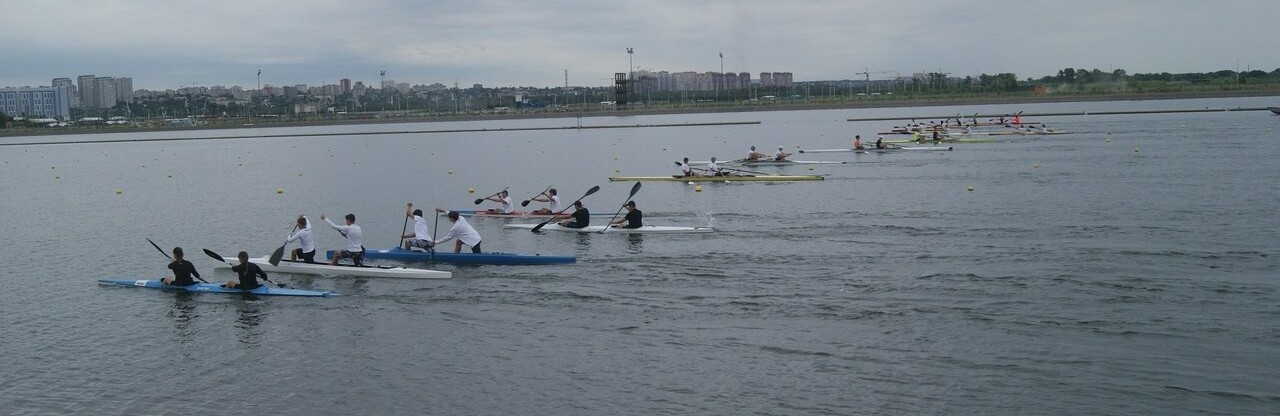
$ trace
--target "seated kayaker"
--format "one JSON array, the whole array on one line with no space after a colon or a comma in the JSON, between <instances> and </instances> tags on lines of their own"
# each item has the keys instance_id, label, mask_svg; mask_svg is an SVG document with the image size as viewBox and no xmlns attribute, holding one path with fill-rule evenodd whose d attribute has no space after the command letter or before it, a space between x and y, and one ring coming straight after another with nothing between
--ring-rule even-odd
<instances>
[{"instance_id":1,"label":"seated kayaker","mask_svg":"<svg viewBox=\"0 0 1280 416\"><path fill-rule=\"evenodd\" d=\"M183 250L179 247L175 247L172 251L172 259L167 267L173 271L174 276L160 279L164 285L182 286L188 286L196 283L192 276L198 277L200 276L194 267L192 263L183 259Z\"/></svg>"},{"instance_id":2,"label":"seated kayaker","mask_svg":"<svg viewBox=\"0 0 1280 416\"><path fill-rule=\"evenodd\" d=\"M293 249L290 253L290 261L297 261L300 259L307 263L314 263L315 249L313 233L308 219L304 216L299 216L296 221L297 231L291 234L286 237L285 245L295 240L299 241L301 247Z\"/></svg>"},{"instance_id":3,"label":"seated kayaker","mask_svg":"<svg viewBox=\"0 0 1280 416\"><path fill-rule=\"evenodd\" d=\"M469 224L466 219L461 217L457 211L446 211L440 208L436 208L436 211L442 213L447 212L447 217L453 224L448 233L444 238L434 241L436 245L456 238L455 247L455 253L460 253L462 244L470 245L472 253L481 253L480 245L482 240L479 234Z\"/></svg>"},{"instance_id":4,"label":"seated kayaker","mask_svg":"<svg viewBox=\"0 0 1280 416\"><path fill-rule=\"evenodd\" d=\"M628 212L623 218L612 222L609 226L616 228L620 228L633 229L642 227L642 214L641 210L637 209L635 201L629 201L623 206Z\"/></svg>"},{"instance_id":5,"label":"seated kayaker","mask_svg":"<svg viewBox=\"0 0 1280 416\"><path fill-rule=\"evenodd\" d=\"M932 133L932 140L936 143L942 141L941 136L939 131L935 130Z\"/></svg>"},{"instance_id":6,"label":"seated kayaker","mask_svg":"<svg viewBox=\"0 0 1280 416\"><path fill-rule=\"evenodd\" d=\"M791 154L784 151L784 147L779 145L777 152L774 153L773 158L776 161L785 161Z\"/></svg>"},{"instance_id":7,"label":"seated kayaker","mask_svg":"<svg viewBox=\"0 0 1280 416\"><path fill-rule=\"evenodd\" d=\"M573 206L575 210L572 215L572 219L559 222L559 225L568 228L584 228L589 226L589 210L583 206L581 201L580 200L574 201Z\"/></svg>"},{"instance_id":8,"label":"seated kayaker","mask_svg":"<svg viewBox=\"0 0 1280 416\"><path fill-rule=\"evenodd\" d=\"M511 214L514 210L514 205L509 197L508 191L504 190L495 195L484 199L500 204L497 208L490 209L486 210L490 213L502 215Z\"/></svg>"},{"instance_id":9,"label":"seated kayaker","mask_svg":"<svg viewBox=\"0 0 1280 416\"><path fill-rule=\"evenodd\" d=\"M553 214L561 210L560 201L557 190L554 188L550 188L544 193L531 199L537 202L547 202L549 206L530 212L534 214Z\"/></svg>"},{"instance_id":10,"label":"seated kayaker","mask_svg":"<svg viewBox=\"0 0 1280 416\"><path fill-rule=\"evenodd\" d=\"M855 138L853 142L853 149L858 150L862 150L865 148L864 147L861 140L860 135L855 135Z\"/></svg>"},{"instance_id":11,"label":"seated kayaker","mask_svg":"<svg viewBox=\"0 0 1280 416\"><path fill-rule=\"evenodd\" d=\"M223 287L245 290L252 290L260 287L256 279L261 278L265 281L267 277L266 273L256 264L249 262L247 252L243 251L238 253L239 264L231 267L232 271L236 272L238 276L238 280L228 281Z\"/></svg>"},{"instance_id":12,"label":"seated kayaker","mask_svg":"<svg viewBox=\"0 0 1280 416\"><path fill-rule=\"evenodd\" d=\"M757 151L755 146L751 146L748 154L745 159L748 161L754 161L767 159L768 155L758 152Z\"/></svg>"},{"instance_id":13,"label":"seated kayaker","mask_svg":"<svg viewBox=\"0 0 1280 416\"><path fill-rule=\"evenodd\" d=\"M433 251L434 244L431 238L431 233L420 209L413 209L413 203L407 203L406 216L412 218L414 225L413 231L409 233L402 235L403 242L403 246L406 250L410 250L416 247L428 251Z\"/></svg>"},{"instance_id":14,"label":"seated kayaker","mask_svg":"<svg viewBox=\"0 0 1280 416\"><path fill-rule=\"evenodd\" d=\"M341 226L337 225L332 222L322 213L320 218L327 223L330 227L336 230L346 239L346 246L332 258L330 264L335 266L340 259L351 259L356 266L363 265L363 259L364 249L362 243L362 230L359 226L354 224L356 219L354 214L345 214L346 226Z\"/></svg>"},{"instance_id":15,"label":"seated kayaker","mask_svg":"<svg viewBox=\"0 0 1280 416\"><path fill-rule=\"evenodd\" d=\"M728 174L716 163L717 158L713 156L707 166L707 171L713 176L724 176Z\"/></svg>"}]
</instances>

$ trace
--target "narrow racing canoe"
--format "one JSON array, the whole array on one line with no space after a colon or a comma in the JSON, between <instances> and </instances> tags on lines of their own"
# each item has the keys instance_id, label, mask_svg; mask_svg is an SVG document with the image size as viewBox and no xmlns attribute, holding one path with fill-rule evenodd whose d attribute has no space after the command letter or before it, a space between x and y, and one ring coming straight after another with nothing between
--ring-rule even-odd
<instances>
[{"instance_id":1,"label":"narrow racing canoe","mask_svg":"<svg viewBox=\"0 0 1280 416\"><path fill-rule=\"evenodd\" d=\"M223 287L217 284L199 283L187 286L177 286L165 285L159 280L106 279L99 279L98 283L122 286L199 293L243 294L252 295L279 296L325 297L341 296L333 291L318 291L272 287L265 284L254 289L248 291Z\"/></svg>"},{"instance_id":2,"label":"narrow racing canoe","mask_svg":"<svg viewBox=\"0 0 1280 416\"><path fill-rule=\"evenodd\" d=\"M315 263L295 262L283 260L276 266L271 265L267 257L249 258L250 262L256 264L264 271L271 272L320 275L327 276L349 276L424 279L445 279L453 277L451 272L416 268L377 266L331 265L327 263ZM215 263L215 268L228 268L238 263L238 259L228 259L227 263Z\"/></svg>"},{"instance_id":3,"label":"narrow racing canoe","mask_svg":"<svg viewBox=\"0 0 1280 416\"><path fill-rule=\"evenodd\" d=\"M710 227L657 226L647 225L639 228L630 229L624 228L610 228L603 233L609 234L616 233L622 234L641 233L707 233L715 231ZM563 227L557 224L547 224L538 231L559 231L585 233L600 233L606 226L590 226L582 228L573 228ZM538 224L506 224L503 228L522 229L534 229Z\"/></svg>"},{"instance_id":4,"label":"narrow racing canoe","mask_svg":"<svg viewBox=\"0 0 1280 416\"><path fill-rule=\"evenodd\" d=\"M365 259L383 259L410 262L444 263L462 265L536 265L559 264L571 264L577 262L574 256L509 253L496 252L492 253L474 253L466 252L462 253L444 252L439 251L432 253L414 250L406 250L399 247L389 249L377 250L365 250ZM328 258L332 258L334 251L330 250L325 253Z\"/></svg>"},{"instance_id":5,"label":"narrow racing canoe","mask_svg":"<svg viewBox=\"0 0 1280 416\"><path fill-rule=\"evenodd\" d=\"M609 180L617 182L624 181L660 181L683 182L713 182L756 181L819 181L823 180L823 176L817 175L741 175L719 176L705 176L687 177L673 175L669 176L624 176L610 177Z\"/></svg>"}]
</instances>

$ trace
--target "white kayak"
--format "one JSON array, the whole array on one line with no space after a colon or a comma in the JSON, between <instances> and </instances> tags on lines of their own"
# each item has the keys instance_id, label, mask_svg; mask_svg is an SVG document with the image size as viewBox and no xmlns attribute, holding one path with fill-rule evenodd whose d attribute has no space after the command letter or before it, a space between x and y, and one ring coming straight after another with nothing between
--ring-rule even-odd
<instances>
[{"instance_id":1,"label":"white kayak","mask_svg":"<svg viewBox=\"0 0 1280 416\"><path fill-rule=\"evenodd\" d=\"M585 233L599 233L603 232L608 234L617 233L621 234L642 233L708 233L715 230L711 227L656 226L648 225L637 228L615 228L611 227L605 232L605 226L590 226L582 228L571 228L565 227L552 223L542 227L539 231L561 231ZM538 224L506 224L503 228L522 229L534 229Z\"/></svg>"},{"instance_id":2,"label":"white kayak","mask_svg":"<svg viewBox=\"0 0 1280 416\"><path fill-rule=\"evenodd\" d=\"M453 277L451 272L425 269L400 267L376 266L331 265L327 263L316 263L294 262L283 260L276 266L271 265L267 257L257 257L248 259L252 263L257 264L263 271L270 272L335 276L387 277L392 278L427 279L444 279ZM234 258L225 263L215 263L215 268L228 268L240 262Z\"/></svg>"}]
</instances>

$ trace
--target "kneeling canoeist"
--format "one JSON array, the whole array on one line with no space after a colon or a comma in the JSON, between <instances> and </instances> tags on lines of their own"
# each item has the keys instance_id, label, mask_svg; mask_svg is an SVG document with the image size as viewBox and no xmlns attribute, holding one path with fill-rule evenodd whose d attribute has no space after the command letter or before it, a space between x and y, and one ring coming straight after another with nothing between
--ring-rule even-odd
<instances>
[{"instance_id":1,"label":"kneeling canoeist","mask_svg":"<svg viewBox=\"0 0 1280 416\"><path fill-rule=\"evenodd\" d=\"M590 215L588 209L583 206L581 201L579 200L572 203L575 210L572 215L572 219L558 222L560 226L568 228L584 228L589 226Z\"/></svg>"},{"instance_id":2,"label":"kneeling canoeist","mask_svg":"<svg viewBox=\"0 0 1280 416\"><path fill-rule=\"evenodd\" d=\"M538 202L544 202L548 203L548 206L531 212L534 214L553 214L561 210L560 201L557 190L554 188L550 188L547 192L533 198L532 200Z\"/></svg>"},{"instance_id":3,"label":"kneeling canoeist","mask_svg":"<svg viewBox=\"0 0 1280 416\"><path fill-rule=\"evenodd\" d=\"M448 233L444 238L434 241L436 245L456 238L454 253L460 253L462 244L470 245L472 253L481 253L481 237L469 224L466 219L461 217L457 211L447 211L436 207L436 211L442 213L447 212L447 217L453 224Z\"/></svg>"},{"instance_id":4,"label":"kneeling canoeist","mask_svg":"<svg viewBox=\"0 0 1280 416\"><path fill-rule=\"evenodd\" d=\"M707 169L712 176L724 176L727 174L716 162L717 158L713 156L707 166Z\"/></svg>"},{"instance_id":5,"label":"kneeling canoeist","mask_svg":"<svg viewBox=\"0 0 1280 416\"><path fill-rule=\"evenodd\" d=\"M769 156L765 154L757 151L755 146L751 146L748 154L745 159L748 161L754 161L766 159Z\"/></svg>"},{"instance_id":6,"label":"kneeling canoeist","mask_svg":"<svg viewBox=\"0 0 1280 416\"><path fill-rule=\"evenodd\" d=\"M628 212L623 218L612 222L610 227L618 228L633 229L642 227L642 212L636 207L636 203L633 201L629 201L623 206Z\"/></svg>"},{"instance_id":7,"label":"kneeling canoeist","mask_svg":"<svg viewBox=\"0 0 1280 416\"><path fill-rule=\"evenodd\" d=\"M299 216L296 221L297 231L287 236L284 244L286 245L296 240L300 242L300 248L296 248L290 252L290 261L296 261L300 258L307 263L314 263L315 249L313 233L308 219L304 216Z\"/></svg>"},{"instance_id":8,"label":"kneeling canoeist","mask_svg":"<svg viewBox=\"0 0 1280 416\"><path fill-rule=\"evenodd\" d=\"M411 202L407 204L406 216L412 218L414 225L413 232L402 235L404 249L409 250L415 247L428 251L432 250L434 246L432 239L430 230L423 216L422 210L418 209L414 210Z\"/></svg>"},{"instance_id":9,"label":"kneeling canoeist","mask_svg":"<svg viewBox=\"0 0 1280 416\"><path fill-rule=\"evenodd\" d=\"M346 225L342 226L337 225L332 222L322 213L320 218L346 238L346 247L334 255L330 263L332 265L336 265L340 259L351 259L356 266L363 265L363 260L364 248L362 244L362 229L357 225L355 225L355 215L350 213L345 215Z\"/></svg>"},{"instance_id":10,"label":"kneeling canoeist","mask_svg":"<svg viewBox=\"0 0 1280 416\"><path fill-rule=\"evenodd\" d=\"M200 277L199 273L197 272L192 263L183 259L183 250L179 247L175 247L172 251L172 259L168 266L173 272L174 276L160 279L164 285L183 286L188 286L196 283L192 276Z\"/></svg>"},{"instance_id":11,"label":"kneeling canoeist","mask_svg":"<svg viewBox=\"0 0 1280 416\"><path fill-rule=\"evenodd\" d=\"M784 151L784 147L779 145L777 152L774 153L773 158L776 161L785 161L791 154Z\"/></svg>"},{"instance_id":12,"label":"kneeling canoeist","mask_svg":"<svg viewBox=\"0 0 1280 416\"><path fill-rule=\"evenodd\" d=\"M265 281L267 277L266 273L256 264L249 262L247 252L242 251L238 253L239 264L231 267L232 271L236 272L238 276L238 280L228 281L223 287L245 290L253 290L260 286L256 279L261 278Z\"/></svg>"},{"instance_id":13,"label":"kneeling canoeist","mask_svg":"<svg viewBox=\"0 0 1280 416\"><path fill-rule=\"evenodd\" d=\"M485 199L487 200L497 202L500 206L497 208L486 210L491 213L502 215L511 214L514 210L514 205L509 197L508 191L504 190L495 195Z\"/></svg>"},{"instance_id":14,"label":"kneeling canoeist","mask_svg":"<svg viewBox=\"0 0 1280 416\"><path fill-rule=\"evenodd\" d=\"M855 138L853 142L853 149L858 150L862 150L865 148L864 147L861 140L860 135L855 135Z\"/></svg>"}]
</instances>

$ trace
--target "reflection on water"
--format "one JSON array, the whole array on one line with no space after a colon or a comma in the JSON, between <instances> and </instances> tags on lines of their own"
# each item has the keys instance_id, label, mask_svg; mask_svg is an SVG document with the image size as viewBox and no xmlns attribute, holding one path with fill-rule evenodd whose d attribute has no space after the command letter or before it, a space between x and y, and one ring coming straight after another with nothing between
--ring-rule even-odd
<instances>
[{"instance_id":1,"label":"reflection on water","mask_svg":"<svg viewBox=\"0 0 1280 416\"><path fill-rule=\"evenodd\" d=\"M166 315L174 324L179 343L191 343L195 341L199 330L193 326L194 319L198 317L195 311L195 303L192 298L197 295L192 293L183 291L178 291L174 293L174 303Z\"/></svg>"},{"instance_id":2,"label":"reflection on water","mask_svg":"<svg viewBox=\"0 0 1280 416\"><path fill-rule=\"evenodd\" d=\"M240 343L255 347L259 342L258 338L262 334L263 330L258 326L262 323L264 315L261 311L261 300L256 296L250 295L246 295L244 299L235 301L237 315L235 323L237 337Z\"/></svg>"},{"instance_id":3,"label":"reflection on water","mask_svg":"<svg viewBox=\"0 0 1280 416\"><path fill-rule=\"evenodd\" d=\"M643 233L631 233L626 235L628 246L627 244L629 254L640 254L643 250Z\"/></svg>"},{"instance_id":4,"label":"reflection on water","mask_svg":"<svg viewBox=\"0 0 1280 416\"><path fill-rule=\"evenodd\" d=\"M575 233L577 240L577 247L581 250L586 250L590 248L590 233Z\"/></svg>"}]
</instances>

